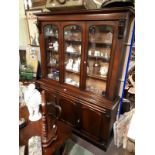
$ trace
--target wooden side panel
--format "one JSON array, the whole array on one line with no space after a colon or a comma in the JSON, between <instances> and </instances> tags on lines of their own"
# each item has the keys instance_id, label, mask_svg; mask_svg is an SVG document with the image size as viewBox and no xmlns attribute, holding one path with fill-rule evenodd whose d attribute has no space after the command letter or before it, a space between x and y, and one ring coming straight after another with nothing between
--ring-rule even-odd
<instances>
[{"instance_id":1,"label":"wooden side panel","mask_svg":"<svg viewBox=\"0 0 155 155\"><path fill-rule=\"evenodd\" d=\"M78 115L78 111L76 102L73 100L68 99L60 96L59 99L59 105L61 106L62 110L61 119L69 123L70 125L75 127L77 125Z\"/></svg>"},{"instance_id":2,"label":"wooden side panel","mask_svg":"<svg viewBox=\"0 0 155 155\"><path fill-rule=\"evenodd\" d=\"M110 128L109 130L110 125L109 127L110 121L110 115L104 114L106 115L102 115L102 121L101 134L101 139L105 141L105 142L109 142L108 141L110 137L110 130L109 132Z\"/></svg>"}]
</instances>

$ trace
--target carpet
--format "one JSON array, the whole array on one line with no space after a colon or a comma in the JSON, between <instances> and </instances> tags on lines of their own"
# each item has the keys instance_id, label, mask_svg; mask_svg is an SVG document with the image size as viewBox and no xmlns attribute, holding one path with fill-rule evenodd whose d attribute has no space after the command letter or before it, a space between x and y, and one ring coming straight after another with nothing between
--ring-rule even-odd
<instances>
[{"instance_id":1,"label":"carpet","mask_svg":"<svg viewBox=\"0 0 155 155\"><path fill-rule=\"evenodd\" d=\"M95 155L83 147L76 143L70 139L66 141L66 144L65 151L64 155Z\"/></svg>"}]
</instances>

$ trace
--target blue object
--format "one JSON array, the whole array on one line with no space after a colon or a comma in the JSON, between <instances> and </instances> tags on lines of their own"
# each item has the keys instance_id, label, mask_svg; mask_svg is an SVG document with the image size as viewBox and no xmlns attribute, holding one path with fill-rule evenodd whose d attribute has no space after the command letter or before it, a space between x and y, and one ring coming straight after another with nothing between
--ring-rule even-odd
<instances>
[{"instance_id":1,"label":"blue object","mask_svg":"<svg viewBox=\"0 0 155 155\"><path fill-rule=\"evenodd\" d=\"M123 101L124 95L124 91L126 84L126 83L128 76L128 71L130 60L130 59L132 52L132 48L135 37L135 23L134 23L132 35L130 46L129 54L127 64L125 76L125 81L124 79L122 94L120 100L119 112L118 110L119 114L118 112L118 117L119 119L120 115L122 108Z\"/></svg>"}]
</instances>

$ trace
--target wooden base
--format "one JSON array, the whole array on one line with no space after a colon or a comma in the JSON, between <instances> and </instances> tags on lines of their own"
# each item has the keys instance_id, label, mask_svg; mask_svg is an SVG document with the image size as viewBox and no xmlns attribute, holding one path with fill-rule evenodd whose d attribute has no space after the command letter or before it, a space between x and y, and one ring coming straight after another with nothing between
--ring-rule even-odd
<instances>
[{"instance_id":1,"label":"wooden base","mask_svg":"<svg viewBox=\"0 0 155 155\"><path fill-rule=\"evenodd\" d=\"M51 137L47 140L46 140L42 138L42 147L44 147L45 148L50 146L52 142L54 142L57 138L57 134L55 137Z\"/></svg>"},{"instance_id":2,"label":"wooden base","mask_svg":"<svg viewBox=\"0 0 155 155\"><path fill-rule=\"evenodd\" d=\"M56 127L49 130L51 132L48 132L48 136L46 137L42 137L42 146L45 148L50 146L52 142L55 142L53 141L57 140L57 127L55 124Z\"/></svg>"}]
</instances>

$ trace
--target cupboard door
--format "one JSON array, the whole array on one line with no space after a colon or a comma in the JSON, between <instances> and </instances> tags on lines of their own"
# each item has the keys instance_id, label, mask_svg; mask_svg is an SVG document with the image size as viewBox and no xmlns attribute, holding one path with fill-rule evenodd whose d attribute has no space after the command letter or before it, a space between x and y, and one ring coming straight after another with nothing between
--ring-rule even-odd
<instances>
[{"instance_id":1,"label":"cupboard door","mask_svg":"<svg viewBox=\"0 0 155 155\"><path fill-rule=\"evenodd\" d=\"M54 23L50 23L45 25L44 25L43 29L44 37L44 43L45 61L44 59L45 63L45 68L46 72L45 73L47 78L52 79L58 81L59 81L60 64L59 59L60 50L59 49L59 29L58 25L57 25Z\"/></svg>"},{"instance_id":2,"label":"cupboard door","mask_svg":"<svg viewBox=\"0 0 155 155\"><path fill-rule=\"evenodd\" d=\"M102 136L101 140L102 138L105 142L109 142L108 141L110 137L110 131L111 133L110 128L110 114L103 114L102 122L101 133L101 138Z\"/></svg>"},{"instance_id":3,"label":"cupboard door","mask_svg":"<svg viewBox=\"0 0 155 155\"><path fill-rule=\"evenodd\" d=\"M64 59L64 83L66 83L75 87L80 87L80 78L81 68L81 64L82 58L81 60L82 52L82 43L83 29L82 24L78 23L68 22L68 23L66 22L63 26L63 37L64 45L63 49Z\"/></svg>"},{"instance_id":4,"label":"cupboard door","mask_svg":"<svg viewBox=\"0 0 155 155\"><path fill-rule=\"evenodd\" d=\"M64 97L60 97L59 100L59 104L62 110L61 117L61 119L65 121L71 125L71 126L75 127L77 125L78 121L78 108L76 102L76 101L68 99Z\"/></svg>"},{"instance_id":5,"label":"cupboard door","mask_svg":"<svg viewBox=\"0 0 155 155\"><path fill-rule=\"evenodd\" d=\"M95 110L90 108L91 107L82 106L81 109L82 107L81 112L81 129L82 131L96 139L100 139L100 131L101 127L102 117L101 113Z\"/></svg>"},{"instance_id":6,"label":"cupboard door","mask_svg":"<svg viewBox=\"0 0 155 155\"><path fill-rule=\"evenodd\" d=\"M103 22L95 22L97 23L90 22L92 23L87 23L87 32L88 30L87 38L88 45L87 43L86 59L87 63L86 70L86 90L93 93L101 95L105 93L107 84L107 80L109 68L109 64L111 56L112 47L113 41L113 36L114 30L113 26L107 24Z\"/></svg>"}]
</instances>

